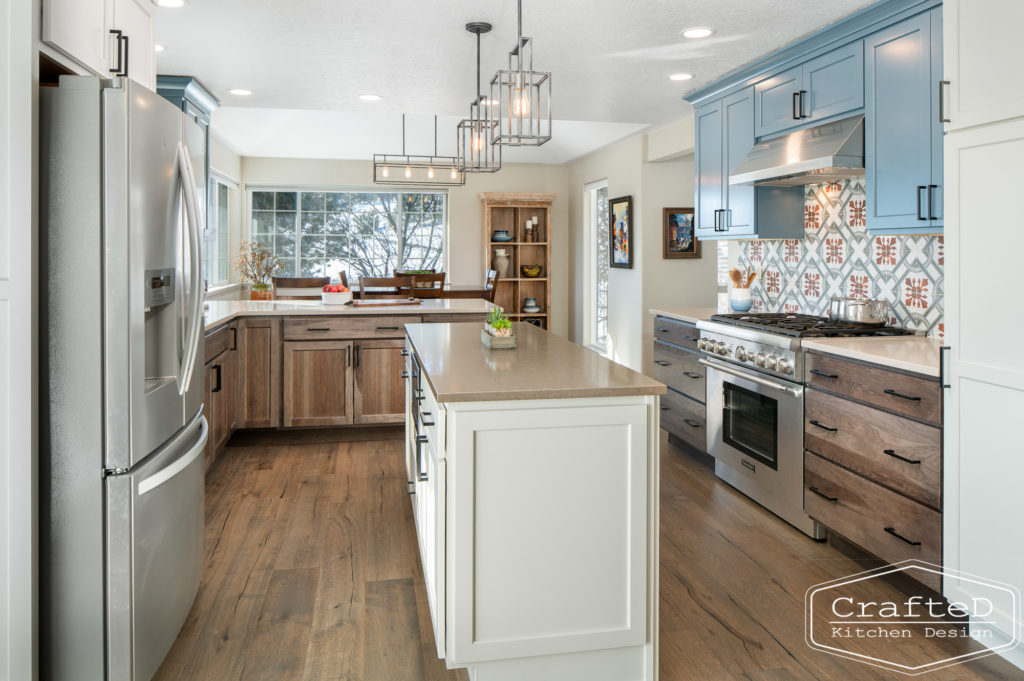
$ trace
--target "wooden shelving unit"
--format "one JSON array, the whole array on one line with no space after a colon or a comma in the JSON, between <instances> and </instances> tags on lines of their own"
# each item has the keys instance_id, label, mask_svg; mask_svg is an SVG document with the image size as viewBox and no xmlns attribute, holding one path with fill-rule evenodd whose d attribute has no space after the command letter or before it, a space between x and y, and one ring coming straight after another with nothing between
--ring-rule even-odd
<instances>
[{"instance_id":1,"label":"wooden shelving unit","mask_svg":"<svg viewBox=\"0 0 1024 681\"><path fill-rule=\"evenodd\" d=\"M550 248L552 224L552 204L557 195L540 193L488 193L480 193L483 213L483 271L494 268L495 249L501 248L507 250L510 260L507 276L500 279L494 301L515 321L530 321L546 329L549 327L551 296L550 283ZM538 313L523 313L522 308L526 297L534 297L542 310ZM535 264L543 268L540 276L536 278L523 277L521 266ZM538 218L534 242L526 241L525 223L534 217ZM505 228L514 237L512 241L500 242L492 241L492 232Z\"/></svg>"}]
</instances>

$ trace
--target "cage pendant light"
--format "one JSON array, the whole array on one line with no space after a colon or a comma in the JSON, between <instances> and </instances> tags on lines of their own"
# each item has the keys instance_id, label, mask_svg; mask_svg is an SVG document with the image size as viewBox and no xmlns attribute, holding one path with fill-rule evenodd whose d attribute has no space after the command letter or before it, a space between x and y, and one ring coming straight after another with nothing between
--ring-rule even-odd
<instances>
[{"instance_id":1,"label":"cage pendant light","mask_svg":"<svg viewBox=\"0 0 1024 681\"><path fill-rule=\"evenodd\" d=\"M501 148L491 143L492 133L497 124L492 115L492 107L490 101L481 94L480 81L480 35L489 32L492 28L491 24L484 22L473 22L466 25L466 30L476 35L476 98L471 102L469 118L461 120L457 127L458 147L458 170L466 172L492 173L501 170Z\"/></svg>"},{"instance_id":2,"label":"cage pendant light","mask_svg":"<svg viewBox=\"0 0 1024 681\"><path fill-rule=\"evenodd\" d=\"M458 162L455 156L438 156L437 127L437 115L434 116L434 152L432 156L406 154L405 114L402 114L402 154L373 154L373 184L413 186L460 186L465 184L465 174L458 169Z\"/></svg>"},{"instance_id":3,"label":"cage pendant light","mask_svg":"<svg viewBox=\"0 0 1024 681\"><path fill-rule=\"evenodd\" d=\"M497 123L492 129L492 143L496 145L523 146L540 146L551 139L551 113L550 108L551 86L551 73L533 70L532 47L532 38L522 36L522 0L518 0L518 36L516 45L509 54L508 68L497 72L490 81L490 101L495 110L491 113Z\"/></svg>"}]
</instances>

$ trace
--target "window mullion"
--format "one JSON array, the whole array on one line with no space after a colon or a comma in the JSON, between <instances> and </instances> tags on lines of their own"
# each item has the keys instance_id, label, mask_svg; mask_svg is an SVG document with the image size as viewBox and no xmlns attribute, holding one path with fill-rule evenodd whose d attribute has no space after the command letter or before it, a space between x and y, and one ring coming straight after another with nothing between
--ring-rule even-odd
<instances>
[{"instance_id":1,"label":"window mullion","mask_svg":"<svg viewBox=\"0 0 1024 681\"><path fill-rule=\"evenodd\" d=\"M301 237L301 192L296 191L295 238L295 252L294 256L295 260L295 277L301 277L301 271L302 246Z\"/></svg>"},{"instance_id":2,"label":"window mullion","mask_svg":"<svg viewBox=\"0 0 1024 681\"><path fill-rule=\"evenodd\" d=\"M405 194L402 192L398 192L398 206L396 216L397 221L396 228L397 255L395 269L405 269L404 260L404 198Z\"/></svg>"}]
</instances>

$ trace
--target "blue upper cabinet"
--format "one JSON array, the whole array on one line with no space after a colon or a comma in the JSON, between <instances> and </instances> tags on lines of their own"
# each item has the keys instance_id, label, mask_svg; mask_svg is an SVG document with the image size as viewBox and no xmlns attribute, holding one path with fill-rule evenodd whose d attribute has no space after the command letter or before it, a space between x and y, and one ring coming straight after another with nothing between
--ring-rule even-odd
<instances>
[{"instance_id":1,"label":"blue upper cabinet","mask_svg":"<svg viewBox=\"0 0 1024 681\"><path fill-rule=\"evenodd\" d=\"M765 79L754 86L755 100L755 134L759 139L863 108L864 104L864 74L863 41L856 41Z\"/></svg>"},{"instance_id":2,"label":"blue upper cabinet","mask_svg":"<svg viewBox=\"0 0 1024 681\"><path fill-rule=\"evenodd\" d=\"M754 88L749 87L697 109L695 113L696 133L695 172L696 178L696 237L707 240L746 238L799 238L803 232L803 188L774 188L728 185L729 174L746 156L754 146Z\"/></svg>"},{"instance_id":3,"label":"blue upper cabinet","mask_svg":"<svg viewBox=\"0 0 1024 681\"><path fill-rule=\"evenodd\" d=\"M938 108L938 86L941 79L941 9L936 9L912 17L866 38L865 53L866 94L865 131L867 227L873 234L942 232L942 129Z\"/></svg>"}]
</instances>

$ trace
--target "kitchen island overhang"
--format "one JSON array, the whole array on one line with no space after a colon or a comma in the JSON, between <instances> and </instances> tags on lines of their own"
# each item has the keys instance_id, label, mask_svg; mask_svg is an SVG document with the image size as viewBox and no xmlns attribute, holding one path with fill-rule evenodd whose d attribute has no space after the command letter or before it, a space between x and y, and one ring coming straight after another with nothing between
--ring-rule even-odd
<instances>
[{"instance_id":1,"label":"kitchen island overhang","mask_svg":"<svg viewBox=\"0 0 1024 681\"><path fill-rule=\"evenodd\" d=\"M659 395L666 391L662 384L529 324L517 324L518 349L490 350L480 345L480 324L407 325L407 473L438 655L451 667L471 667L478 681L583 678L598 680L656 679L657 669Z\"/></svg>"}]
</instances>

